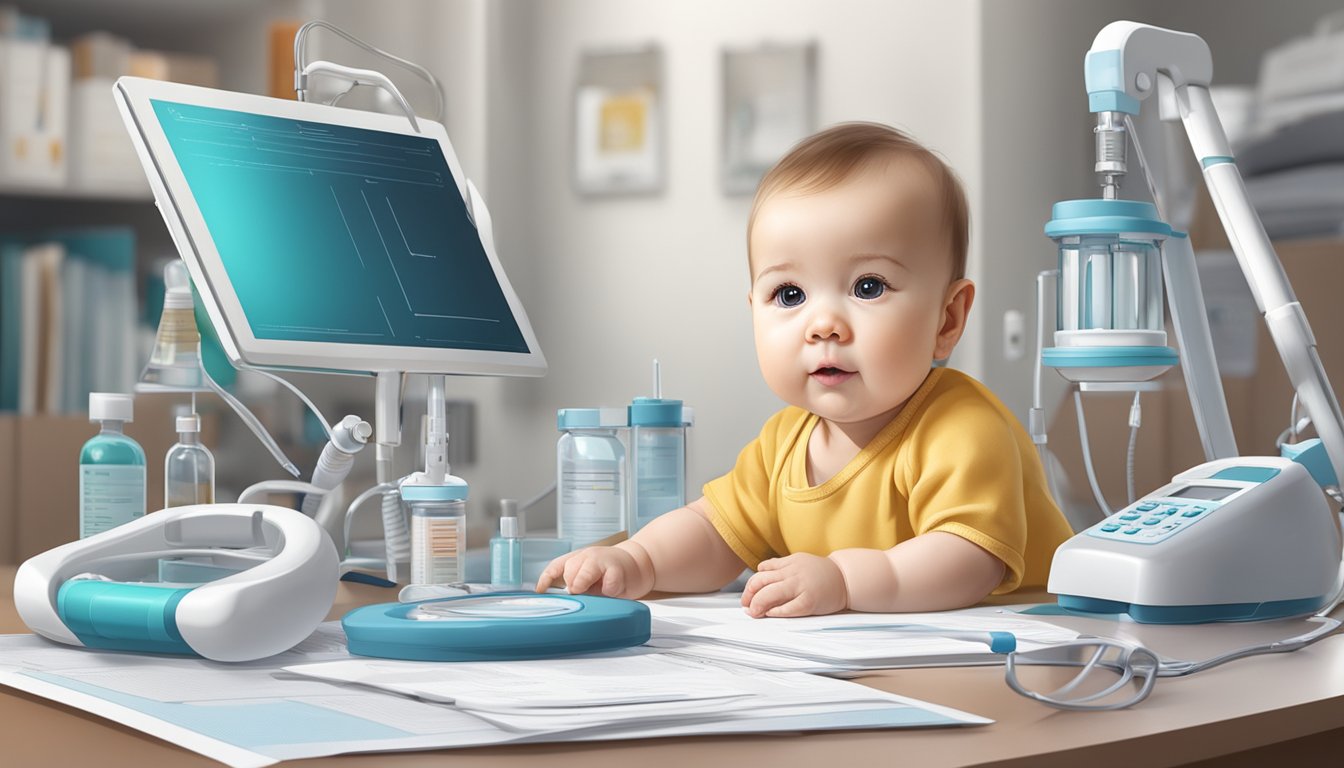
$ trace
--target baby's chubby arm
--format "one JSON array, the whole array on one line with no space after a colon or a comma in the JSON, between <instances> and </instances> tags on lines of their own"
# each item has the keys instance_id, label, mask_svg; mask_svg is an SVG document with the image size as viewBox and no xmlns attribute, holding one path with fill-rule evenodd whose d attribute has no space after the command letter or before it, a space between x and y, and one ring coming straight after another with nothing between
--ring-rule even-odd
<instances>
[{"instance_id":1,"label":"baby's chubby arm","mask_svg":"<svg viewBox=\"0 0 1344 768\"><path fill-rule=\"evenodd\" d=\"M710 522L712 507L703 497L688 505L659 516L628 540L611 547L589 547L558 558L550 563L539 576L536 588L540 593L562 579L571 594L597 594L636 600L652 591L681 592L704 592L716 590L733 580L746 566L725 542Z\"/></svg>"},{"instance_id":2,"label":"baby's chubby arm","mask_svg":"<svg viewBox=\"0 0 1344 768\"><path fill-rule=\"evenodd\" d=\"M838 550L824 558L804 553L764 561L744 589L742 603L753 617L788 617L830 613L845 609L867 612L917 612L947 610L976 604L1001 583L1006 567L1002 561L974 543L952 533L933 531L913 538L887 550L853 548Z\"/></svg>"}]
</instances>

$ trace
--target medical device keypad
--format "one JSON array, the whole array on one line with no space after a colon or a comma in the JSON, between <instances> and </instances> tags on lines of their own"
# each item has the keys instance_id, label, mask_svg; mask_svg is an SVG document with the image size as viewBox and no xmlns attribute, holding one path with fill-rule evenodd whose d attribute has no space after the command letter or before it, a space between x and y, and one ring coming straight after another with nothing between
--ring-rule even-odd
<instances>
[{"instance_id":1,"label":"medical device keypad","mask_svg":"<svg viewBox=\"0 0 1344 768\"><path fill-rule=\"evenodd\" d=\"M1155 544L1167 539L1198 521L1206 518L1222 503L1202 499L1197 501L1164 498L1142 500L1115 513L1089 530L1088 534L1099 538L1143 544Z\"/></svg>"}]
</instances>

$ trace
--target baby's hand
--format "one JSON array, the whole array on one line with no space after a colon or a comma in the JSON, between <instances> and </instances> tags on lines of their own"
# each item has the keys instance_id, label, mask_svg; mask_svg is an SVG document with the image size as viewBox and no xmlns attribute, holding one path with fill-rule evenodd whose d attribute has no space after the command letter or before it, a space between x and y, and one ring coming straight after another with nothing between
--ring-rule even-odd
<instances>
[{"instance_id":1,"label":"baby's hand","mask_svg":"<svg viewBox=\"0 0 1344 768\"><path fill-rule=\"evenodd\" d=\"M557 558L547 565L538 578L536 592L543 592L559 579L563 581L571 594L589 594L636 599L648 593L652 588L652 579L641 572L635 559L631 554L618 547L602 546L582 549Z\"/></svg>"},{"instance_id":2,"label":"baby's hand","mask_svg":"<svg viewBox=\"0 0 1344 768\"><path fill-rule=\"evenodd\" d=\"M785 557L761 561L757 572L748 580L743 593L741 603L752 617L793 617L834 613L847 608L847 590L841 571L830 559L806 553L798 553Z\"/></svg>"}]
</instances>

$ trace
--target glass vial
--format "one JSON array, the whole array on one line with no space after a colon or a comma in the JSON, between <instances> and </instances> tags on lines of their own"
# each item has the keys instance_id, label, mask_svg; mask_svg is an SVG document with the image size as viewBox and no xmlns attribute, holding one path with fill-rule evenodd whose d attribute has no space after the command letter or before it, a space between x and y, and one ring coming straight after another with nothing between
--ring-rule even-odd
<instances>
[{"instance_id":1,"label":"glass vial","mask_svg":"<svg viewBox=\"0 0 1344 768\"><path fill-rule=\"evenodd\" d=\"M458 586L465 584L466 524L466 508L467 484L459 479L449 475L447 485L402 485L400 494L411 510L411 584Z\"/></svg>"},{"instance_id":2,"label":"glass vial","mask_svg":"<svg viewBox=\"0 0 1344 768\"><path fill-rule=\"evenodd\" d=\"M522 588L522 544L516 500L501 500L501 511L499 535L490 541L491 566L491 588L497 590L518 590Z\"/></svg>"},{"instance_id":3,"label":"glass vial","mask_svg":"<svg viewBox=\"0 0 1344 768\"><path fill-rule=\"evenodd\" d=\"M557 523L559 536L570 540L574 548L584 547L626 529L626 448L617 435L617 429L626 427L626 412L618 408L559 409L556 423L562 433L557 445Z\"/></svg>"},{"instance_id":4,"label":"glass vial","mask_svg":"<svg viewBox=\"0 0 1344 768\"><path fill-rule=\"evenodd\" d=\"M629 532L632 536L660 514L685 506L686 421L681 400L639 397L635 399L629 409L634 479Z\"/></svg>"},{"instance_id":5,"label":"glass vial","mask_svg":"<svg viewBox=\"0 0 1344 768\"><path fill-rule=\"evenodd\" d=\"M165 461L165 487L164 498L165 508L214 503L215 471L213 455L199 440L200 418L195 413L177 418L176 425L180 440L167 453Z\"/></svg>"},{"instance_id":6,"label":"glass vial","mask_svg":"<svg viewBox=\"0 0 1344 768\"><path fill-rule=\"evenodd\" d=\"M123 424L133 421L133 400L130 395L111 393L89 393L89 420L101 423L100 432L84 444L80 456L79 505L81 539L102 532L145 515L146 510L146 461L144 451L136 441L123 433Z\"/></svg>"}]
</instances>

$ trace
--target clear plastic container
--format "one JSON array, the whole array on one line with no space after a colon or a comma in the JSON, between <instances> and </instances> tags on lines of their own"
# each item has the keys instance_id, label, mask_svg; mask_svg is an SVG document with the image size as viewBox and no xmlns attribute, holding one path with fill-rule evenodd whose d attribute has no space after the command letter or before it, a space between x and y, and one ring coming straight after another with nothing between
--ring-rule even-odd
<instances>
[{"instance_id":1,"label":"clear plastic container","mask_svg":"<svg viewBox=\"0 0 1344 768\"><path fill-rule=\"evenodd\" d=\"M1126 330L1163 331L1163 279L1160 249L1157 241L1101 234L1063 237L1058 240L1060 283L1058 294L1057 330L1066 331L1088 330Z\"/></svg>"},{"instance_id":2,"label":"clear plastic container","mask_svg":"<svg viewBox=\"0 0 1344 768\"><path fill-rule=\"evenodd\" d=\"M164 500L165 508L215 503L215 462L212 454L200 441L200 419L197 414L178 417L176 424L180 440L168 451L165 461L165 485Z\"/></svg>"},{"instance_id":3,"label":"clear plastic container","mask_svg":"<svg viewBox=\"0 0 1344 768\"><path fill-rule=\"evenodd\" d=\"M516 503L511 500L502 500L499 535L490 541L491 566L491 588L498 590L516 590L522 588L522 539L520 535L519 519L516 514Z\"/></svg>"},{"instance_id":4,"label":"clear plastic container","mask_svg":"<svg viewBox=\"0 0 1344 768\"><path fill-rule=\"evenodd\" d=\"M688 423L681 400L636 397L629 409L633 463L632 473L634 478L629 532L632 536L657 516L685 505L686 427Z\"/></svg>"},{"instance_id":5,"label":"clear plastic container","mask_svg":"<svg viewBox=\"0 0 1344 768\"><path fill-rule=\"evenodd\" d=\"M135 440L123 434L123 424L133 420L133 400L130 395L111 393L91 393L89 397L89 420L102 423L100 432L84 444L80 454L79 504L81 538L101 533L146 514L146 458L142 448Z\"/></svg>"},{"instance_id":6,"label":"clear plastic container","mask_svg":"<svg viewBox=\"0 0 1344 768\"><path fill-rule=\"evenodd\" d=\"M626 426L626 411L618 408L559 409L556 422L562 434L557 444L557 523L560 537L570 540L574 548L586 546L626 529L627 521L626 448L616 431Z\"/></svg>"},{"instance_id":7,"label":"clear plastic container","mask_svg":"<svg viewBox=\"0 0 1344 768\"><path fill-rule=\"evenodd\" d=\"M466 524L466 501L468 490L467 484L459 478L448 476L443 485L422 485L402 484L401 489L402 500L411 508L411 585L459 586L465 584Z\"/></svg>"}]
</instances>

